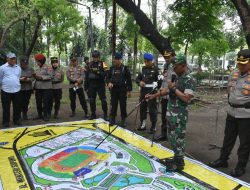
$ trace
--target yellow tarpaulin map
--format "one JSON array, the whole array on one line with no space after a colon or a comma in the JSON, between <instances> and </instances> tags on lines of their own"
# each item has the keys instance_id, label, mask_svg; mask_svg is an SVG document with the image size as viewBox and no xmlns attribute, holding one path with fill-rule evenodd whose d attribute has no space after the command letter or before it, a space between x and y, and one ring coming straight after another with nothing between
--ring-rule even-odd
<instances>
[{"instance_id":1,"label":"yellow tarpaulin map","mask_svg":"<svg viewBox=\"0 0 250 190\"><path fill-rule=\"evenodd\" d=\"M189 190L212 189L223 189L227 190L236 189L243 190L250 189L250 184L238 180L214 170L199 162L185 157L185 168L183 172L170 173L165 171L165 167L160 160L162 159L173 156L172 151L155 143L152 145L150 141L140 136L122 128L117 128L99 147L95 148L107 135L115 127L109 127L108 123L101 119L96 120L86 120L80 121L19 128L15 128L6 130L0 130L0 190L19 190L23 189L42 190L108 190L171 190L178 189Z\"/></svg>"}]
</instances>

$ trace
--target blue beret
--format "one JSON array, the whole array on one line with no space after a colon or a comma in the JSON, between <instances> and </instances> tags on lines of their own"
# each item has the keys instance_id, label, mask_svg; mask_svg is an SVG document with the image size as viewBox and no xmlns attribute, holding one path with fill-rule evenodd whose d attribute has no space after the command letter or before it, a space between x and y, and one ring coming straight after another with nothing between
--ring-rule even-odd
<instances>
[{"instance_id":1,"label":"blue beret","mask_svg":"<svg viewBox=\"0 0 250 190\"><path fill-rule=\"evenodd\" d=\"M118 60L122 59L122 54L118 52L116 52L114 56L115 59L120 59Z\"/></svg>"},{"instance_id":2,"label":"blue beret","mask_svg":"<svg viewBox=\"0 0 250 190\"><path fill-rule=\"evenodd\" d=\"M154 59L153 55L149 53L145 53L144 55L144 59L150 61L152 61Z\"/></svg>"}]
</instances>

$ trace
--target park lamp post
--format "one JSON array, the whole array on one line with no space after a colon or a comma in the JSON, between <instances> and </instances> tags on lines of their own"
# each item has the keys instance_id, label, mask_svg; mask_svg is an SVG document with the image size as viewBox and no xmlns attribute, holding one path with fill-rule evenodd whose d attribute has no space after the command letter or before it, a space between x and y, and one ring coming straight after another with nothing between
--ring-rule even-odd
<instances>
[{"instance_id":1,"label":"park lamp post","mask_svg":"<svg viewBox=\"0 0 250 190\"><path fill-rule=\"evenodd\" d=\"M67 0L68 2L83 6L84 6L88 9L89 15L89 22L90 28L89 26L90 37L91 51L92 52L94 51L93 36L93 30L92 21L91 10L90 6L88 6L84 4L70 0Z\"/></svg>"}]
</instances>

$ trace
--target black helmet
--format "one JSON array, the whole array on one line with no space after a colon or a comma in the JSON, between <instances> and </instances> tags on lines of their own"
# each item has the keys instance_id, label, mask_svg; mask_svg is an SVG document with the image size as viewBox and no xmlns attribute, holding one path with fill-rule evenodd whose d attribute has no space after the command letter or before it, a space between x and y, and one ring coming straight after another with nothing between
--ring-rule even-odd
<instances>
[{"instance_id":1,"label":"black helmet","mask_svg":"<svg viewBox=\"0 0 250 190\"><path fill-rule=\"evenodd\" d=\"M101 57L99 56L101 55L100 52L98 50L94 50L92 53L92 57L95 58Z\"/></svg>"}]
</instances>

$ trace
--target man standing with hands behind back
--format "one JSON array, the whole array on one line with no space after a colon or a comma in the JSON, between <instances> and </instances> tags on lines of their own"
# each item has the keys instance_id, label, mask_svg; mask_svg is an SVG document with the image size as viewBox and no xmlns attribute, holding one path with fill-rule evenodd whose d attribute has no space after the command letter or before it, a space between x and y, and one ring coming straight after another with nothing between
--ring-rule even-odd
<instances>
[{"instance_id":1,"label":"man standing with hands behind back","mask_svg":"<svg viewBox=\"0 0 250 190\"><path fill-rule=\"evenodd\" d=\"M113 125L115 124L115 118L117 113L118 103L118 101L120 105L121 117L121 124L120 122L121 127L125 127L125 119L127 116L126 105L127 97L131 97L132 86L131 75L129 70L128 67L122 64L122 54L118 53L115 53L114 60L114 65L110 67L110 70L108 71L107 78L107 83L111 93L111 107L110 120L110 124Z\"/></svg>"},{"instance_id":2,"label":"man standing with hands behind back","mask_svg":"<svg viewBox=\"0 0 250 190\"><path fill-rule=\"evenodd\" d=\"M238 177L242 176L245 172L245 168L249 160L250 150L250 50L246 49L240 51L236 62L238 69L232 72L229 78L228 87L228 102L230 106L229 109L226 120L225 133L223 144L223 146L221 150L219 159L209 163L209 167L210 166L214 168L224 167L228 167L228 162L229 156L236 142L237 136L239 136L240 141L240 145L238 149L238 162L235 168L230 174L234 177Z\"/></svg>"},{"instance_id":3,"label":"man standing with hands behind back","mask_svg":"<svg viewBox=\"0 0 250 190\"><path fill-rule=\"evenodd\" d=\"M1 94L1 99L3 112L3 128L7 128L9 127L10 117L10 107L12 101L13 107L13 119L14 125L21 125L20 118L20 112L19 97L21 85L20 84L21 69L16 63L16 56L14 53L10 53L8 54L7 55L7 63L6 63L0 67L0 74Z\"/></svg>"}]
</instances>

